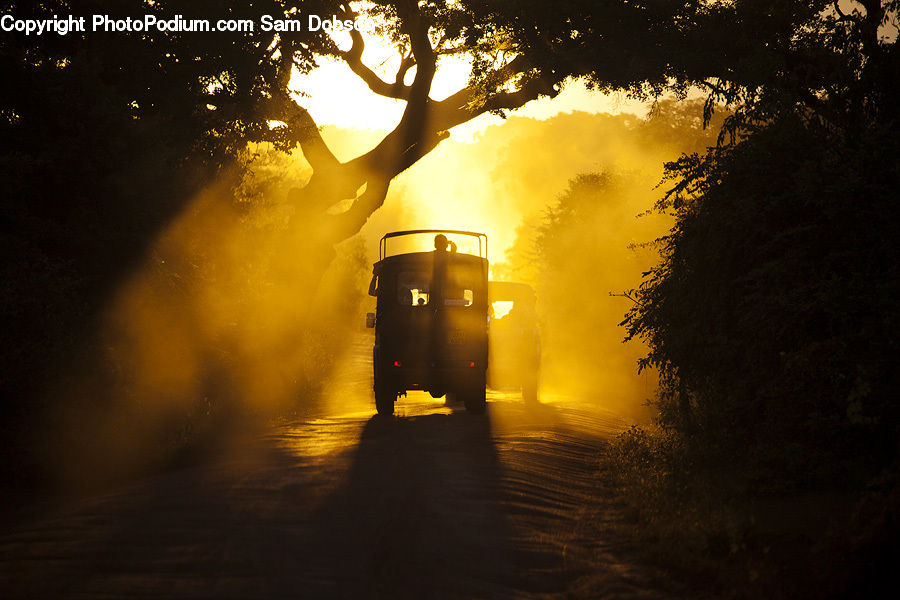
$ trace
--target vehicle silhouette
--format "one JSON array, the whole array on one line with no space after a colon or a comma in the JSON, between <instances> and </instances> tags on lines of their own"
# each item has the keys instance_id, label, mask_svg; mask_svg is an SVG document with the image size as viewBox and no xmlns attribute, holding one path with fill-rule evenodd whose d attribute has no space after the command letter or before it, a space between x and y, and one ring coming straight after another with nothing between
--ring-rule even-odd
<instances>
[{"instance_id":1,"label":"vehicle silhouette","mask_svg":"<svg viewBox=\"0 0 900 600\"><path fill-rule=\"evenodd\" d=\"M487 238L485 234L467 231L426 229L391 232L382 237L379 248L379 261L374 265L369 294L377 298L376 313L367 315L367 326L375 328L375 340L373 348L374 392L378 415L392 415L396 399L410 390L425 390L435 398L447 395L449 400L456 398L463 401L468 412L480 413L485 410L486 371L488 360L488 277ZM434 251L388 254L388 240L423 234L434 234ZM464 238L477 241L478 255L457 251L456 239Z\"/></svg>"},{"instance_id":2,"label":"vehicle silhouette","mask_svg":"<svg viewBox=\"0 0 900 600\"><path fill-rule=\"evenodd\" d=\"M531 403L538 401L538 394L541 354L540 334L537 321L536 303L534 290L528 284L502 281L489 281L490 316L489 339L490 350L487 380L492 389L520 389L525 401Z\"/></svg>"}]
</instances>

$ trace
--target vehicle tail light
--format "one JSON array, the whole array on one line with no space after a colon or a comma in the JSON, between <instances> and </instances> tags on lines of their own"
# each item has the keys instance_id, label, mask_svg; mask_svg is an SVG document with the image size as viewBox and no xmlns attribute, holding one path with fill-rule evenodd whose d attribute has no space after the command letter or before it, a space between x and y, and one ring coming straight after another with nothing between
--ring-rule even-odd
<instances>
[{"instance_id":1,"label":"vehicle tail light","mask_svg":"<svg viewBox=\"0 0 900 600\"><path fill-rule=\"evenodd\" d=\"M396 367L401 367L402 365L400 361L396 360L393 362L393 366Z\"/></svg>"}]
</instances>

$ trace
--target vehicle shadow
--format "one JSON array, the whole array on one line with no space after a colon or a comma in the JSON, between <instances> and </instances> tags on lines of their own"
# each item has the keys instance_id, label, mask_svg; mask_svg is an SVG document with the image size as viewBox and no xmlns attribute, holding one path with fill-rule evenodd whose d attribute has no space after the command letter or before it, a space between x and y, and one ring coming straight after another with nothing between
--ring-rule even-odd
<instances>
[{"instance_id":1,"label":"vehicle shadow","mask_svg":"<svg viewBox=\"0 0 900 600\"><path fill-rule=\"evenodd\" d=\"M400 418L340 418L308 421L280 428L261 440L238 444L221 460L168 473L99 498L76 509L0 539L0 580L5 580L3 597L120 597L138 592L146 596L193 598L505 598L561 590L569 575L562 557L571 564L574 541L552 532L571 531L584 455L572 451L574 441L551 433L566 426L556 407L489 402L486 415L450 412L436 404L434 412Z\"/></svg>"},{"instance_id":2,"label":"vehicle shadow","mask_svg":"<svg viewBox=\"0 0 900 600\"><path fill-rule=\"evenodd\" d=\"M504 513L500 466L492 434L491 410L480 416L457 412L395 418L374 417L366 423L352 457L344 484L325 500L312 523L311 539L325 541L316 551L308 570L312 577L304 594L309 597L379 597L402 598L492 597L509 595L516 574L510 543L511 530Z\"/></svg>"}]
</instances>

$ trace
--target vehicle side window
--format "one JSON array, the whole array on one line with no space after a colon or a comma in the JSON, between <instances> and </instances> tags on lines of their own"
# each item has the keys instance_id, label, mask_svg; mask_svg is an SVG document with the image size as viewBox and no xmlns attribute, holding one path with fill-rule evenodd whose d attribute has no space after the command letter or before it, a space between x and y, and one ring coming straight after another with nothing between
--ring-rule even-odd
<instances>
[{"instance_id":1,"label":"vehicle side window","mask_svg":"<svg viewBox=\"0 0 900 600\"><path fill-rule=\"evenodd\" d=\"M424 306L429 304L430 296L430 276L423 272L402 272L398 275L397 284L397 299L399 304L403 306Z\"/></svg>"}]
</instances>

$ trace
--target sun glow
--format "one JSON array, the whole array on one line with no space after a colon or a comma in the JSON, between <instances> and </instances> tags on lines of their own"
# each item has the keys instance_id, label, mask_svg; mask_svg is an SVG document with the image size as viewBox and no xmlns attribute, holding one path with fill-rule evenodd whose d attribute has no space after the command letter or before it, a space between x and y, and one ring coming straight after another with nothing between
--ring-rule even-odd
<instances>
[{"instance_id":1,"label":"sun glow","mask_svg":"<svg viewBox=\"0 0 900 600\"><path fill-rule=\"evenodd\" d=\"M373 93L367 86L343 61L335 59L322 59L318 68L305 76L295 69L291 81L291 87L299 104L307 108L319 124L332 124L363 129L390 130L400 121L406 102L384 97ZM386 38L362 32L365 45L362 61L385 81L393 81L400 63L400 54ZM471 70L471 63L462 57L446 56L439 58L437 72L432 84L431 99L440 100L466 86ZM351 44L349 33L338 32L332 35L343 51L349 49ZM405 83L410 84L415 74L415 66L406 74Z\"/></svg>"},{"instance_id":2,"label":"sun glow","mask_svg":"<svg viewBox=\"0 0 900 600\"><path fill-rule=\"evenodd\" d=\"M516 198L496 195L491 159L474 164L459 147L449 148L448 144L473 144L490 127L504 124L504 120L497 115L485 114L451 130L451 141L442 144L395 180L387 204L389 208L401 194L404 199L403 225L413 228L448 228L485 232L491 240L491 262L503 259L505 251L515 239L515 229L522 216ZM290 84L297 102L309 110L316 122L324 127L323 136L339 160L346 160L370 149L398 123L406 106L405 102L376 95L341 59L322 59L317 69L305 75L295 71ZM557 97L533 101L516 111L515 115L545 120L561 113L580 111L588 113L645 113L644 105L621 96L610 96L589 90L580 80L568 83ZM400 63L400 53L386 38L362 32L365 43L362 61L385 81L393 81ZM468 84L472 64L464 57L454 56L440 58L431 93L433 99L442 100ZM373 230L382 227L401 228L397 223L385 224L376 215L364 231L369 238L379 239ZM336 32L333 38L344 51L351 46L350 33ZM415 74L415 66L406 75L405 83L411 83Z\"/></svg>"},{"instance_id":3,"label":"sun glow","mask_svg":"<svg viewBox=\"0 0 900 600\"><path fill-rule=\"evenodd\" d=\"M342 61L337 59L321 59L318 68L305 75L295 70L291 79L290 87L297 102L308 109L318 124L350 128L389 131L400 121L406 102L377 95ZM645 103L628 98L623 94L609 95L589 90L582 81L569 81L555 99L543 98L529 102L514 114L540 119L547 119L557 114L575 111L616 114L621 113L645 114L648 107ZM430 97L436 100L442 100L467 85L471 71L471 62L463 56L444 56L439 59ZM400 62L400 55L386 38L362 32L365 43L362 61L386 81L393 81ZM462 141L471 141L488 126L500 124L504 121L497 115L483 114L469 122L455 127L451 132L451 138ZM343 51L350 48L349 32L337 32L332 35ZM415 66L406 74L405 83L410 84L415 74Z\"/></svg>"}]
</instances>

